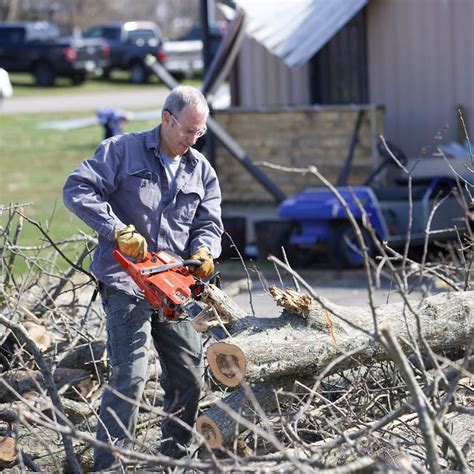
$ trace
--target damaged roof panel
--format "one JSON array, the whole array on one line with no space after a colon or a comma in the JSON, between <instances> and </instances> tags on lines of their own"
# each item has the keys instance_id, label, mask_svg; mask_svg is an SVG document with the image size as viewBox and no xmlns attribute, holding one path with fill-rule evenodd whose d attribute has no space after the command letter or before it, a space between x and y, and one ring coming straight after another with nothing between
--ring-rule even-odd
<instances>
[{"instance_id":1,"label":"damaged roof panel","mask_svg":"<svg viewBox=\"0 0 474 474\"><path fill-rule=\"evenodd\" d=\"M246 30L248 35L264 45L270 52L282 58L289 67L297 67L305 64L349 21L367 4L368 0L237 0L237 4L247 13L247 23Z\"/></svg>"}]
</instances>

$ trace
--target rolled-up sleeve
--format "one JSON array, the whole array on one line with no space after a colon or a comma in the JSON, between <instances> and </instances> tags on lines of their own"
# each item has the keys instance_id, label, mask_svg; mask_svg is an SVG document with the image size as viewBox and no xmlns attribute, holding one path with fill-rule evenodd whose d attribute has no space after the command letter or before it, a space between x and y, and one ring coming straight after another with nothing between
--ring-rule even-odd
<instances>
[{"instance_id":1,"label":"rolled-up sleeve","mask_svg":"<svg viewBox=\"0 0 474 474\"><path fill-rule=\"evenodd\" d=\"M212 254L213 258L217 258L221 252L221 239L223 232L223 226L221 216L221 192L218 180L215 171L209 166L203 183L205 188L204 196L196 211L191 229L190 252L192 255L198 249L202 247L208 248Z\"/></svg>"},{"instance_id":2,"label":"rolled-up sleeve","mask_svg":"<svg viewBox=\"0 0 474 474\"><path fill-rule=\"evenodd\" d=\"M125 226L114 213L110 205L107 201L107 197L116 189L118 176L117 168L119 164L121 154L119 145L112 140L106 140L99 145L93 157L81 163L68 177L63 189L63 199L65 206L99 234L109 240L114 240L114 230Z\"/></svg>"}]
</instances>

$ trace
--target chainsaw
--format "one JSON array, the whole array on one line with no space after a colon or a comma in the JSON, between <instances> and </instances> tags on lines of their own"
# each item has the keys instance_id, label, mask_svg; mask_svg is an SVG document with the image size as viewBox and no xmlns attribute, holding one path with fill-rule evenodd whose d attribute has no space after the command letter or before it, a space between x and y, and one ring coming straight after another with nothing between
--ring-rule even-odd
<instances>
[{"instance_id":1,"label":"chainsaw","mask_svg":"<svg viewBox=\"0 0 474 474\"><path fill-rule=\"evenodd\" d=\"M202 292L204 287L204 282L192 276L187 266L200 266L203 262L194 259L180 260L164 251L148 252L144 260L138 264L127 259L116 246L112 252L115 258L143 292L145 298L155 310L163 309L163 314L166 320L175 320L186 315L194 316L202 310L202 306L196 300Z\"/></svg>"}]
</instances>

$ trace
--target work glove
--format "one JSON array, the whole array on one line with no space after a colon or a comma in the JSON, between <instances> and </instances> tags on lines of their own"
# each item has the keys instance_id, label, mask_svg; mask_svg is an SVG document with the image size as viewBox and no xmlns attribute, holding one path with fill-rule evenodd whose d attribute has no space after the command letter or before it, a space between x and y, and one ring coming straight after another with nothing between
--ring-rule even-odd
<instances>
[{"instance_id":1,"label":"work glove","mask_svg":"<svg viewBox=\"0 0 474 474\"><path fill-rule=\"evenodd\" d=\"M135 258L138 263L144 260L147 253L147 244L145 238L134 229L136 228L132 225L128 225L128 226L120 230L116 231L114 235L117 243L121 252L131 257Z\"/></svg>"},{"instance_id":2,"label":"work glove","mask_svg":"<svg viewBox=\"0 0 474 474\"><path fill-rule=\"evenodd\" d=\"M194 260L199 260L203 263L199 267L193 266L189 266L190 272L195 276L201 279L209 278L214 272L214 264L212 256L209 251L206 247L202 247L195 252L190 258Z\"/></svg>"}]
</instances>

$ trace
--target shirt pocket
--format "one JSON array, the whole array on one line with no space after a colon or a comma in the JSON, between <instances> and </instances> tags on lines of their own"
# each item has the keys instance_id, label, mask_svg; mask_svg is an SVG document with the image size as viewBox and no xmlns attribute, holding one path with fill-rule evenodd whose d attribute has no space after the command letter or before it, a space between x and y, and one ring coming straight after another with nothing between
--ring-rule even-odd
<instances>
[{"instance_id":1,"label":"shirt pocket","mask_svg":"<svg viewBox=\"0 0 474 474\"><path fill-rule=\"evenodd\" d=\"M204 196L204 189L199 186L188 186L183 187L178 193L177 198L177 219L181 222L190 223L193 219L196 213L198 207L202 200Z\"/></svg>"},{"instance_id":2,"label":"shirt pocket","mask_svg":"<svg viewBox=\"0 0 474 474\"><path fill-rule=\"evenodd\" d=\"M124 194L125 201L129 203L136 203L138 199L140 205L150 208L154 208L160 197L160 192L157 173L144 169L137 171L131 172L124 177L122 184L122 191Z\"/></svg>"}]
</instances>

